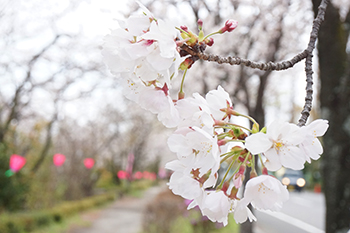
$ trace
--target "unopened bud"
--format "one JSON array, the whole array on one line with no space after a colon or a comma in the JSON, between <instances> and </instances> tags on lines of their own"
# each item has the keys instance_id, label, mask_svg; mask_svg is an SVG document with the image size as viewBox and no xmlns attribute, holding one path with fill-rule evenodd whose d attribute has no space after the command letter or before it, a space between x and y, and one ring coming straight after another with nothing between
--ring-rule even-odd
<instances>
[{"instance_id":1,"label":"unopened bud","mask_svg":"<svg viewBox=\"0 0 350 233\"><path fill-rule=\"evenodd\" d=\"M179 91L178 96L179 101L180 99L184 99L185 98L185 94L182 90L182 92L180 92Z\"/></svg>"},{"instance_id":2,"label":"unopened bud","mask_svg":"<svg viewBox=\"0 0 350 233\"><path fill-rule=\"evenodd\" d=\"M218 140L217 144L219 145L217 146L222 146L226 144L228 142L224 139L220 140Z\"/></svg>"},{"instance_id":3,"label":"unopened bud","mask_svg":"<svg viewBox=\"0 0 350 233\"><path fill-rule=\"evenodd\" d=\"M258 176L255 170L253 169L250 174L250 178L253 178Z\"/></svg>"},{"instance_id":4,"label":"unopened bud","mask_svg":"<svg viewBox=\"0 0 350 233\"><path fill-rule=\"evenodd\" d=\"M221 32L219 33L229 32L233 31L238 25L238 22L234 20L230 19L231 20L227 20L225 23L225 26L219 30Z\"/></svg>"},{"instance_id":5,"label":"unopened bud","mask_svg":"<svg viewBox=\"0 0 350 233\"><path fill-rule=\"evenodd\" d=\"M188 32L188 30L187 26L180 26L180 27L183 31Z\"/></svg>"},{"instance_id":6,"label":"unopened bud","mask_svg":"<svg viewBox=\"0 0 350 233\"><path fill-rule=\"evenodd\" d=\"M205 41L205 42L208 46L212 46L214 43L214 39L212 38L207 38Z\"/></svg>"},{"instance_id":7,"label":"unopened bud","mask_svg":"<svg viewBox=\"0 0 350 233\"><path fill-rule=\"evenodd\" d=\"M194 63L192 59L191 58L187 58L180 64L179 68L182 70L185 70L191 68L192 64Z\"/></svg>"},{"instance_id":8,"label":"unopened bud","mask_svg":"<svg viewBox=\"0 0 350 233\"><path fill-rule=\"evenodd\" d=\"M241 165L239 169L238 174L239 174L243 175L246 167L245 165Z\"/></svg>"},{"instance_id":9,"label":"unopened bud","mask_svg":"<svg viewBox=\"0 0 350 233\"><path fill-rule=\"evenodd\" d=\"M268 175L268 171L266 167L263 167L262 170L262 174L264 175Z\"/></svg>"},{"instance_id":10,"label":"unopened bud","mask_svg":"<svg viewBox=\"0 0 350 233\"><path fill-rule=\"evenodd\" d=\"M197 24L198 24L198 28L201 32L203 25L203 21L200 19L198 19Z\"/></svg>"}]
</instances>

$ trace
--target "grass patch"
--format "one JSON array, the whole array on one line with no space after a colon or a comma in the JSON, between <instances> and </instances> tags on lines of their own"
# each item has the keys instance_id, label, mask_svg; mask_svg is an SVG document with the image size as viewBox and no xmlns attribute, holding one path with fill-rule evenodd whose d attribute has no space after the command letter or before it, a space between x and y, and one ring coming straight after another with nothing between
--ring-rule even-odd
<instances>
[{"instance_id":1,"label":"grass patch","mask_svg":"<svg viewBox=\"0 0 350 233\"><path fill-rule=\"evenodd\" d=\"M73 226L82 227L87 227L92 224L90 223L85 220L84 221L80 215L75 215L73 216L72 216L59 223L55 223L45 227L32 231L32 233L49 233L47 232L54 233L61 233L65 232L70 228Z\"/></svg>"},{"instance_id":2,"label":"grass patch","mask_svg":"<svg viewBox=\"0 0 350 233\"><path fill-rule=\"evenodd\" d=\"M239 227L239 226L235 221L232 214L231 213L228 217L228 225L224 227L220 224L214 223L209 220L195 221L193 221L193 212L192 214L192 218L186 217L187 216L182 216L178 217L171 227L169 233L177 233L181 232L182 233L239 233L240 228ZM199 213L198 211L198 215L202 215Z\"/></svg>"}]
</instances>

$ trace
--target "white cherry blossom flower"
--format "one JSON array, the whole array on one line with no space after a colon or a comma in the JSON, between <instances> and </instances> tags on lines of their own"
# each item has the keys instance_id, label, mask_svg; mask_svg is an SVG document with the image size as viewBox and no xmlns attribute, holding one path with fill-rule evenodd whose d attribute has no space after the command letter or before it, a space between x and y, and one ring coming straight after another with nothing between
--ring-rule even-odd
<instances>
[{"instance_id":1,"label":"white cherry blossom flower","mask_svg":"<svg viewBox=\"0 0 350 233\"><path fill-rule=\"evenodd\" d=\"M252 213L247 206L242 204L241 202L236 199L232 199L227 196L222 190L213 190L211 191L205 191L204 195L202 195L195 199L187 208L190 209L198 205L203 215L208 217L211 221L223 223L225 227L228 223L228 214L234 213L234 218L237 223L242 223L249 219L249 221L256 221L256 217Z\"/></svg>"},{"instance_id":2,"label":"white cherry blossom flower","mask_svg":"<svg viewBox=\"0 0 350 233\"><path fill-rule=\"evenodd\" d=\"M232 210L233 200L232 200L225 195L223 191L219 190L221 191L206 191L202 201L199 207L203 215L208 217L211 221L223 223L225 227L228 223L228 215L231 211Z\"/></svg>"},{"instance_id":3,"label":"white cherry blossom flower","mask_svg":"<svg viewBox=\"0 0 350 233\"><path fill-rule=\"evenodd\" d=\"M302 150L304 153L306 161L310 162L311 164L311 159L316 160L320 158L320 156L323 152L323 148L318 138L316 137L320 137L324 135L327 130L329 125L327 120L318 119L310 123L309 125L302 127L302 129L305 135L305 139L299 146Z\"/></svg>"},{"instance_id":4,"label":"white cherry blossom flower","mask_svg":"<svg viewBox=\"0 0 350 233\"><path fill-rule=\"evenodd\" d=\"M198 174L193 174L192 170L191 165L187 159L186 163L177 159L166 164L165 168L175 171L171 176L168 184L170 188L174 194L182 196L183 198L193 200L191 199L199 198L203 195L204 191L203 185L199 181L196 176Z\"/></svg>"},{"instance_id":5,"label":"white cherry blossom flower","mask_svg":"<svg viewBox=\"0 0 350 233\"><path fill-rule=\"evenodd\" d=\"M280 181L276 178L268 175L260 175L249 180L246 185L244 193L244 197L241 200L242 204L247 206L250 202L254 208L266 210L271 210L276 211L281 209L284 202L288 200L289 196L288 190L287 190L286 186L282 185Z\"/></svg>"},{"instance_id":6,"label":"white cherry blossom flower","mask_svg":"<svg viewBox=\"0 0 350 233\"><path fill-rule=\"evenodd\" d=\"M142 84L148 87L151 82L161 89L166 82L169 89L171 85L170 77L176 77L177 75L179 66L185 58L181 58L177 50L176 37L177 31L171 23L160 20L155 20L154 16L140 3L139 4L145 14L132 15L124 21L120 20L119 24L121 28L112 31L111 34L105 37L105 43L102 52L105 62L112 73L122 78L128 79L128 75L135 74ZM159 117L162 119L169 119L166 117Z\"/></svg>"},{"instance_id":7,"label":"white cherry blossom flower","mask_svg":"<svg viewBox=\"0 0 350 233\"><path fill-rule=\"evenodd\" d=\"M179 123L178 127L191 127L195 126L200 128L209 133L213 133L213 129L214 121L212 117L209 109L206 104L206 100L201 96L197 93L193 93L193 97L184 98L176 102L176 108L180 115L181 120Z\"/></svg>"},{"instance_id":8,"label":"white cherry blossom flower","mask_svg":"<svg viewBox=\"0 0 350 233\"><path fill-rule=\"evenodd\" d=\"M268 170L275 171L281 168L282 166L296 170L300 170L304 168L305 158L301 150L297 145L305 140L305 136L302 130L298 126L286 122L282 122L274 121L267 128L267 133L265 134L260 132L249 136L245 139L245 145L248 150L253 154L257 154L262 153L266 156L267 160L265 164Z\"/></svg>"},{"instance_id":9,"label":"white cherry blossom flower","mask_svg":"<svg viewBox=\"0 0 350 233\"><path fill-rule=\"evenodd\" d=\"M244 223L248 218L250 222L258 220L256 218L248 207L240 200L234 200L234 210L233 212L236 223Z\"/></svg>"},{"instance_id":10,"label":"white cherry blossom flower","mask_svg":"<svg viewBox=\"0 0 350 233\"><path fill-rule=\"evenodd\" d=\"M210 170L214 173L216 173L220 166L220 162L219 149L216 137L209 134L203 130L197 127L193 127L188 133L180 128L181 132L186 132L185 134L181 134L177 131L169 137L168 142L169 149L177 154L178 158L182 160L196 158L193 166L194 170L198 168L201 176L205 174Z\"/></svg>"},{"instance_id":11,"label":"white cherry blossom flower","mask_svg":"<svg viewBox=\"0 0 350 233\"><path fill-rule=\"evenodd\" d=\"M218 90L213 90L209 91L206 95L206 100L214 119L218 120L222 120L225 117L226 113L221 111L220 109L227 108L227 105L232 106L232 102L228 93L219 85L217 89Z\"/></svg>"}]
</instances>

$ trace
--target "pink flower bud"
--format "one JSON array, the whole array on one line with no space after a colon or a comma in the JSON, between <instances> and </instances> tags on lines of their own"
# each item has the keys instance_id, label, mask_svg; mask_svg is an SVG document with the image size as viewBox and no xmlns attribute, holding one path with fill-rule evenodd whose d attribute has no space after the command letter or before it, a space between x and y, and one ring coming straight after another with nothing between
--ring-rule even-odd
<instances>
[{"instance_id":1,"label":"pink flower bud","mask_svg":"<svg viewBox=\"0 0 350 233\"><path fill-rule=\"evenodd\" d=\"M180 26L180 27L183 31L188 32L188 30L187 26Z\"/></svg>"},{"instance_id":2,"label":"pink flower bud","mask_svg":"<svg viewBox=\"0 0 350 233\"><path fill-rule=\"evenodd\" d=\"M238 22L234 20L230 19L229 21L228 19L225 23L225 26L219 30L222 33L227 32L225 31L229 32L233 31L238 25Z\"/></svg>"},{"instance_id":3,"label":"pink flower bud","mask_svg":"<svg viewBox=\"0 0 350 233\"><path fill-rule=\"evenodd\" d=\"M200 19L199 18L197 22L199 30L202 30L203 23L204 22Z\"/></svg>"},{"instance_id":4,"label":"pink flower bud","mask_svg":"<svg viewBox=\"0 0 350 233\"><path fill-rule=\"evenodd\" d=\"M213 38L209 38L205 40L205 42L208 46L212 46L214 43L214 39Z\"/></svg>"}]
</instances>

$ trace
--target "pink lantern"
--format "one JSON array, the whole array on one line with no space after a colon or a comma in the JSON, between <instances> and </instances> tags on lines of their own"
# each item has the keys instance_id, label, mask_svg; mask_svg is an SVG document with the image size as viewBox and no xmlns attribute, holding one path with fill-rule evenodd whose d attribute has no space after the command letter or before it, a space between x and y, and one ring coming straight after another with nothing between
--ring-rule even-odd
<instances>
[{"instance_id":1,"label":"pink lantern","mask_svg":"<svg viewBox=\"0 0 350 233\"><path fill-rule=\"evenodd\" d=\"M157 176L156 173L150 173L149 177L148 178L148 179L153 181L156 180Z\"/></svg>"},{"instance_id":2,"label":"pink lantern","mask_svg":"<svg viewBox=\"0 0 350 233\"><path fill-rule=\"evenodd\" d=\"M17 172L25 165L26 161L27 160L23 157L19 155L13 154L12 156L11 154L10 161L10 165L9 163L10 168L13 172Z\"/></svg>"},{"instance_id":3,"label":"pink lantern","mask_svg":"<svg viewBox=\"0 0 350 233\"><path fill-rule=\"evenodd\" d=\"M134 174L134 178L137 179L141 179L143 177L143 173L139 171L138 171Z\"/></svg>"},{"instance_id":4,"label":"pink lantern","mask_svg":"<svg viewBox=\"0 0 350 233\"><path fill-rule=\"evenodd\" d=\"M55 154L53 157L53 159L54 165L58 167L59 166L63 165L63 162L64 164L66 158L65 155L61 154Z\"/></svg>"},{"instance_id":5,"label":"pink lantern","mask_svg":"<svg viewBox=\"0 0 350 233\"><path fill-rule=\"evenodd\" d=\"M144 171L143 174L143 178L145 179L149 179L150 177L150 172L146 171Z\"/></svg>"},{"instance_id":6,"label":"pink lantern","mask_svg":"<svg viewBox=\"0 0 350 233\"><path fill-rule=\"evenodd\" d=\"M118 171L117 175L119 179L126 179L128 176L127 172L126 172L122 170L121 170L119 171Z\"/></svg>"},{"instance_id":7,"label":"pink lantern","mask_svg":"<svg viewBox=\"0 0 350 233\"><path fill-rule=\"evenodd\" d=\"M94 159L90 158L86 158L85 160L84 158L84 164L87 169L91 169L94 165L95 162Z\"/></svg>"}]
</instances>

